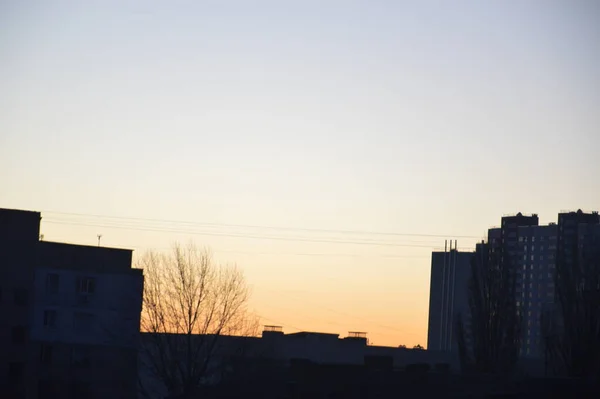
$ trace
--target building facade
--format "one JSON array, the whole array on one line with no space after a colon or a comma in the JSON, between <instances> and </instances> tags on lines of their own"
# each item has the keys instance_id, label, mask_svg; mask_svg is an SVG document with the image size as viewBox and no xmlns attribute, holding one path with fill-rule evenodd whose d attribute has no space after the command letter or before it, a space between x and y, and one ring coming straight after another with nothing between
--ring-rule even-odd
<instances>
[{"instance_id":1,"label":"building facade","mask_svg":"<svg viewBox=\"0 0 600 399\"><path fill-rule=\"evenodd\" d=\"M558 222L547 225L539 225L538 214L527 215L519 214L501 217L501 226L488 229L487 241L477 244L476 254L485 254L513 272L515 279L515 301L522 318L521 357L542 358L544 354L542 319L544 314L555 309L556 298L557 264L561 264L572 276L578 284L586 285L586 277L578 274L579 266L583 261L583 257L594 251L600 252L600 218L597 212L586 213L580 210L575 212L563 212L558 215ZM465 253L457 253L449 252L433 252L432 256L428 340L428 348L446 351L456 349L456 338L452 330L458 314L468 315L467 287L469 278L468 265L473 254ZM588 282L597 283L594 279L587 277ZM464 323L469 324L468 317L464 317Z\"/></svg>"},{"instance_id":2,"label":"building facade","mask_svg":"<svg viewBox=\"0 0 600 399\"><path fill-rule=\"evenodd\" d=\"M127 398L134 397L137 389L137 354L143 285L142 270L131 269L132 251L128 250L40 241L37 237L39 233L40 213L2 210L16 225L25 226L25 221L31 219L28 225L28 240L21 238L22 243L5 249L13 263L2 264L2 273L20 268L23 273L9 276L1 281L2 289L12 291L14 298L7 297L2 303L13 308L14 320L12 341L4 339L0 342L1 352L13 347L20 348L20 355L13 350L7 357L8 369L3 374L5 391L20 398ZM22 335L15 334L14 328L22 328ZM23 248L26 244L29 256L23 256ZM1 224L3 230L11 228L11 224Z\"/></svg>"},{"instance_id":3,"label":"building facade","mask_svg":"<svg viewBox=\"0 0 600 399\"><path fill-rule=\"evenodd\" d=\"M451 249L448 251L432 253L428 331L427 350L451 351L457 349L456 340L456 320L459 314L468 322L469 309L467 292L471 268L471 262L474 255L472 252L461 252L455 249Z\"/></svg>"},{"instance_id":4,"label":"building facade","mask_svg":"<svg viewBox=\"0 0 600 399\"><path fill-rule=\"evenodd\" d=\"M542 314L550 308L554 302L555 289L554 274L556 270L556 257L557 227L554 223L546 226L520 226L519 232L516 291L517 306L523 318L521 352L523 356L541 357L543 353L543 348L541 322Z\"/></svg>"}]
</instances>

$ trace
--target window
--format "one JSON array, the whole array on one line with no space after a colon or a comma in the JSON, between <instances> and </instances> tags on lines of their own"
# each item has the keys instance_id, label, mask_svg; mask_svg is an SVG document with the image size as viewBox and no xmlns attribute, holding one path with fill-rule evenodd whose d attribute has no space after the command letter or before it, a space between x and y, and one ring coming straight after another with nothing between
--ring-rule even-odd
<instances>
[{"instance_id":1,"label":"window","mask_svg":"<svg viewBox=\"0 0 600 399\"><path fill-rule=\"evenodd\" d=\"M553 274L552 273L548 273L548 278L553 278Z\"/></svg>"},{"instance_id":2,"label":"window","mask_svg":"<svg viewBox=\"0 0 600 399\"><path fill-rule=\"evenodd\" d=\"M11 333L12 343L17 344L21 344L25 343L26 337L26 331L25 327L21 326L15 326L14 328L13 326Z\"/></svg>"},{"instance_id":3,"label":"window","mask_svg":"<svg viewBox=\"0 0 600 399\"><path fill-rule=\"evenodd\" d=\"M524 245L524 251L527 251L528 248L527 245Z\"/></svg>"},{"instance_id":4,"label":"window","mask_svg":"<svg viewBox=\"0 0 600 399\"><path fill-rule=\"evenodd\" d=\"M23 288L18 288L20 289L15 289L14 294L14 301L16 305L22 306L26 306L28 303L28 294L27 290Z\"/></svg>"},{"instance_id":5,"label":"window","mask_svg":"<svg viewBox=\"0 0 600 399\"><path fill-rule=\"evenodd\" d=\"M41 363L46 365L51 364L52 360L52 357L53 349L52 345L43 343L45 344L41 344L40 358Z\"/></svg>"},{"instance_id":6,"label":"window","mask_svg":"<svg viewBox=\"0 0 600 399\"><path fill-rule=\"evenodd\" d=\"M95 278L91 277L78 277L77 280L77 292L81 294L93 294L95 291Z\"/></svg>"},{"instance_id":7,"label":"window","mask_svg":"<svg viewBox=\"0 0 600 399\"><path fill-rule=\"evenodd\" d=\"M93 326L94 319L94 315L90 313L78 312L74 314L74 328L76 332L83 333L87 333L91 331Z\"/></svg>"},{"instance_id":8,"label":"window","mask_svg":"<svg viewBox=\"0 0 600 399\"><path fill-rule=\"evenodd\" d=\"M59 290L59 275L55 273L50 273L46 275L46 293L50 295L57 294Z\"/></svg>"},{"instance_id":9,"label":"window","mask_svg":"<svg viewBox=\"0 0 600 399\"><path fill-rule=\"evenodd\" d=\"M535 242L535 236L533 236L531 241L534 242Z\"/></svg>"},{"instance_id":10,"label":"window","mask_svg":"<svg viewBox=\"0 0 600 399\"><path fill-rule=\"evenodd\" d=\"M532 254L530 259L533 261L534 259L534 254L533 256Z\"/></svg>"},{"instance_id":11,"label":"window","mask_svg":"<svg viewBox=\"0 0 600 399\"><path fill-rule=\"evenodd\" d=\"M544 256L542 255L540 255L540 260L544 260Z\"/></svg>"},{"instance_id":12,"label":"window","mask_svg":"<svg viewBox=\"0 0 600 399\"><path fill-rule=\"evenodd\" d=\"M44 313L44 318L43 323L44 321L44 327L49 328L54 328L56 325L56 320L57 314L56 310L45 310Z\"/></svg>"},{"instance_id":13,"label":"window","mask_svg":"<svg viewBox=\"0 0 600 399\"><path fill-rule=\"evenodd\" d=\"M535 246L533 244L531 247L531 251L534 251L535 250Z\"/></svg>"}]
</instances>

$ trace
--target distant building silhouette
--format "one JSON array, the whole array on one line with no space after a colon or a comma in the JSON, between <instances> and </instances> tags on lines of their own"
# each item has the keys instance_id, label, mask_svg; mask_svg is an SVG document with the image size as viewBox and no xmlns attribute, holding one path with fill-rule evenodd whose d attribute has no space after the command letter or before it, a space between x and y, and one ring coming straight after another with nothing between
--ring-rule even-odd
<instances>
[{"instance_id":1,"label":"distant building silhouette","mask_svg":"<svg viewBox=\"0 0 600 399\"><path fill-rule=\"evenodd\" d=\"M470 274L471 261L473 257L473 252L461 252L451 246L449 251L437 252L432 252L430 289L428 333L427 350L452 351L457 349L456 342L456 326L455 319L459 313L468 314L469 310L467 291Z\"/></svg>"},{"instance_id":2,"label":"distant building silhouette","mask_svg":"<svg viewBox=\"0 0 600 399\"><path fill-rule=\"evenodd\" d=\"M137 387L137 348L143 284L142 271L131 268L132 250L39 241L40 213L5 209L0 209L0 246L3 259L0 270L0 289L2 293L0 319L0 397L16 394L24 398L92 398L129 398L135 396Z\"/></svg>"},{"instance_id":3,"label":"distant building silhouette","mask_svg":"<svg viewBox=\"0 0 600 399\"><path fill-rule=\"evenodd\" d=\"M538 214L528 215L519 214L501 217L501 226L488 229L487 242L477 244L476 252L500 256L500 261L514 270L516 277L516 299L518 308L523 318L521 350L521 356L539 358L544 356L542 337L541 317L544 312L553 309L555 301L555 277L557 261L561 260L568 267L573 267L581 253L582 248L597 246L600 239L600 220L598 212L585 213L580 210L576 212L563 212L558 215L558 223L540 226ZM432 252L432 259L428 340L428 349L437 349L447 351L455 349L454 341L447 339L453 333L453 316L463 309L468 323L468 303L462 302L469 277L468 266L462 266L451 269L454 264L466 265L469 261L469 253L457 253L449 252Z\"/></svg>"},{"instance_id":4,"label":"distant building silhouette","mask_svg":"<svg viewBox=\"0 0 600 399\"><path fill-rule=\"evenodd\" d=\"M257 373L263 384L274 384L278 378L285 378L279 374L299 364L310 365L336 365L343 368L366 367L370 369L385 370L403 369L412 364L429 364L431 369L440 364L446 365L445 370L452 368L457 370L457 364L451 364L450 356L445 352L393 347L385 347L368 345L365 333L350 332L346 337L341 337L337 334L314 332L301 332L285 334L280 326L267 326L260 337L220 336L214 353L211 357L208 366L211 371L204 380L204 386L215 386L225 382L231 385L238 385L254 379ZM144 358L140 363L142 379L141 384L150 393L152 398L163 398L167 391L160 381L150 371L143 368ZM150 345L156 340L152 333L141 333L142 345ZM190 339L203 340L207 336L193 335ZM283 381L283 385L297 382L292 380ZM185 341L188 337L182 334L178 338Z\"/></svg>"}]
</instances>

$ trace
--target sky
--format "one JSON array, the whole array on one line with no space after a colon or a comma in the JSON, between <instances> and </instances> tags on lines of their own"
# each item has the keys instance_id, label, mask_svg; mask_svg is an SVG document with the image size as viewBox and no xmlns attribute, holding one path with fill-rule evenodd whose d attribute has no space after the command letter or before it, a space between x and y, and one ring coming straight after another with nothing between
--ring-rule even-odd
<instances>
[{"instance_id":1,"label":"sky","mask_svg":"<svg viewBox=\"0 0 600 399\"><path fill-rule=\"evenodd\" d=\"M0 207L41 211L43 239L95 245L101 233L101 245L132 248L137 256L147 250L167 250L175 241L211 247L217 262L239 265L252 289L251 307L266 324L283 325L285 333L300 330L331 332L366 331L373 345L426 345L431 251L456 237L460 249L470 250L505 213L539 213L542 224L556 220L559 210L600 209L600 45L600 4L592 0L560 1L290 1L15 1L1 0L0 13Z\"/></svg>"}]
</instances>

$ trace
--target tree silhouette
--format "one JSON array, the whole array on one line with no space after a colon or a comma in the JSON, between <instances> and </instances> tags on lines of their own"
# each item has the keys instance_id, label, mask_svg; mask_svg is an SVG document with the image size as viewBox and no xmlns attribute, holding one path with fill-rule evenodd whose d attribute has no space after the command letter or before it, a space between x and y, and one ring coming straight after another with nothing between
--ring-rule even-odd
<instances>
[{"instance_id":1,"label":"tree silhouette","mask_svg":"<svg viewBox=\"0 0 600 399\"><path fill-rule=\"evenodd\" d=\"M140 365L164 385L169 395L180 395L184 397L193 393L211 373L214 366L214 357L221 335L242 335L255 334L257 325L247 310L249 290L242 272L235 267L221 266L214 263L209 252L190 245L186 248L176 245L170 254L146 253L140 260L138 266L143 269L145 278L141 327L144 336L141 343Z\"/></svg>"},{"instance_id":2,"label":"tree silhouette","mask_svg":"<svg viewBox=\"0 0 600 399\"><path fill-rule=\"evenodd\" d=\"M557 256L556 271L554 278L556 291L556 301L554 309L546 311L542 317L542 327L547 369L550 373L572 377L592 377L600 380L600 237L596 236L596 240L587 242L587 245L578 248L576 242L571 246L562 250ZM570 256L566 255L565 249L569 251Z\"/></svg>"},{"instance_id":3,"label":"tree silhouette","mask_svg":"<svg viewBox=\"0 0 600 399\"><path fill-rule=\"evenodd\" d=\"M502 373L514 371L520 350L521 317L517 308L515 294L516 274L506 253L489 251L485 247L478 250L471 263L471 275L468 287L469 315L459 314L456 321L457 333L457 341L460 360L463 370L469 370L486 373Z\"/></svg>"}]
</instances>

